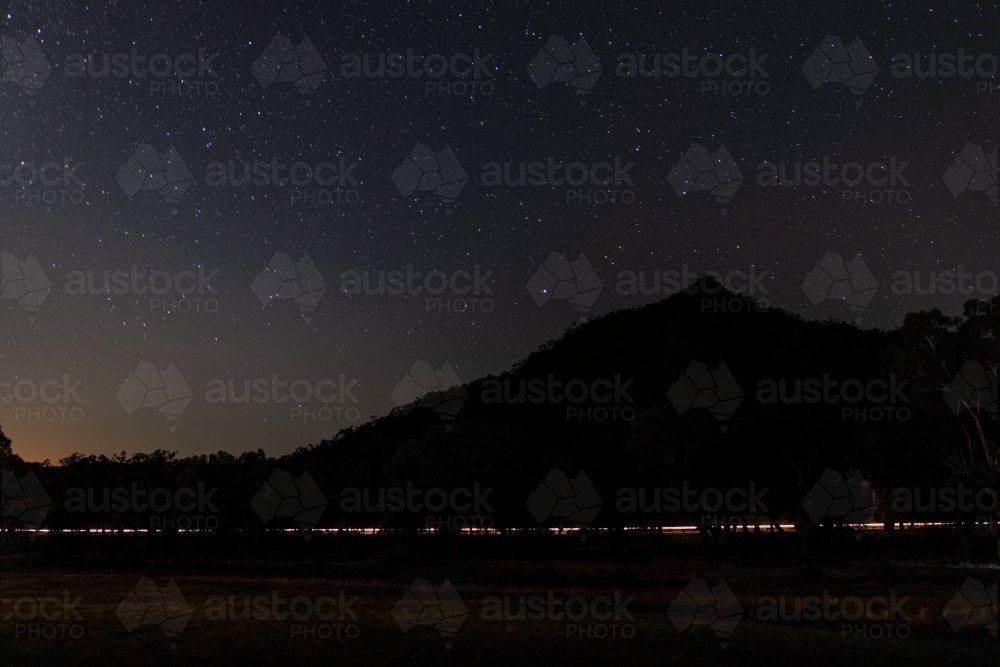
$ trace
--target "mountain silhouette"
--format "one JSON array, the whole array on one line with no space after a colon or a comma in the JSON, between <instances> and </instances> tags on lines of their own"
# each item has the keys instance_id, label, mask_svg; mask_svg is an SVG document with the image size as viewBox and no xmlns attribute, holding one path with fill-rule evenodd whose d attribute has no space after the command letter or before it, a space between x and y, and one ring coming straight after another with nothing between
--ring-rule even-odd
<instances>
[{"instance_id":1,"label":"mountain silhouette","mask_svg":"<svg viewBox=\"0 0 1000 667\"><path fill-rule=\"evenodd\" d=\"M865 384L881 380L884 353L900 333L866 330L838 321L810 321L778 309L759 309L753 300L729 293L710 281L644 307L615 311L571 327L558 339L547 342L504 374L482 378L445 392L465 394L455 418L445 420L422 399L277 459L268 459L262 451L177 458L170 451L114 457L73 455L59 465L38 470L44 485L56 499L70 487L112 488L137 482L141 488L214 485L223 527L256 523L249 502L276 468L298 477L308 471L330 503L319 525L368 525L422 520L419 516L380 516L381 510L343 512L340 505L344 489L366 490L372 499L391 487L492 489L488 502L495 520L510 525L535 525L524 502L553 468L575 478L582 470L609 507L619 489L687 484L699 488L768 487L768 500L784 513L794 513L808 485L827 468L847 470L860 454L857 432L864 427L867 415L844 417L844 410L869 407L864 396L857 404L836 400L805 401L801 387L806 380ZM67 513L58 500L48 523L67 526L96 521L93 515ZM784 388L784 400L760 400L761 382ZM727 312L716 304L741 302L740 312ZM607 510L594 523L623 520Z\"/></svg>"}]
</instances>

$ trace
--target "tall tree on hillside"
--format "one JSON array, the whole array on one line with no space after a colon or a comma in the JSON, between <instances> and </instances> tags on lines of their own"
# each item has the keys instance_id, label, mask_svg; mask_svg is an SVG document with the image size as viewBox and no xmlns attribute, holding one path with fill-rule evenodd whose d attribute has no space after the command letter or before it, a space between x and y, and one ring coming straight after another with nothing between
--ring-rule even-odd
<instances>
[{"instance_id":1,"label":"tall tree on hillside","mask_svg":"<svg viewBox=\"0 0 1000 667\"><path fill-rule=\"evenodd\" d=\"M997 409L998 392L997 373L1000 368L1000 294L989 301L970 300L965 304L963 316L951 318L936 310L908 314L904 321L901 339L887 350L884 370L912 378L914 402L913 420L898 425L899 434L933 461L943 462L951 474L951 481L965 481L996 494L1000 488L1000 437ZM1000 508L995 517L1000 518Z\"/></svg>"}]
</instances>

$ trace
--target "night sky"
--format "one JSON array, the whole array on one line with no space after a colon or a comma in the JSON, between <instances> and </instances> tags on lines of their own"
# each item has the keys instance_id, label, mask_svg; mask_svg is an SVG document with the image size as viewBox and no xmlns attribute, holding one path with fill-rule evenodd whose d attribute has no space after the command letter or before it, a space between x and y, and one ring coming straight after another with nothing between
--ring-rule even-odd
<instances>
[{"instance_id":1,"label":"night sky","mask_svg":"<svg viewBox=\"0 0 1000 667\"><path fill-rule=\"evenodd\" d=\"M969 143L996 156L998 90L995 76L894 77L895 54L966 54L995 70L999 13L995 4L918 11L902 3L651 3L626 9L572 2L550 9L527 3L409 3L403 9L372 8L363 3L255 3L166 2L154 7L126 3L12 2L0 21L5 72L0 90L0 174L0 242L7 284L0 305L0 420L17 453L29 460L162 448L187 454L258 449L275 456L334 435L338 430L394 408L392 391L416 361L452 366L462 382L503 371L581 318L651 302L664 296L619 294L619 272L718 271L767 272L755 297L810 318L860 319L862 327L896 327L908 311L937 307L956 315L969 294L894 295L893 273L919 271L925 285L931 271L1000 272L997 203L982 188L953 196L942 176ZM621 186L632 203L568 202L567 186L487 186L480 178L487 163L547 161L631 165ZM906 163L902 186L858 184L855 190L905 190L908 201L842 202L844 185L771 187L757 183L760 163L823 161ZM343 295L341 274L402 270L480 273L492 292L465 313L428 311L425 295ZM72 274L139 271L214 275L211 313L189 303L170 313L152 309L150 294L67 294ZM292 403L212 404L205 399L209 381L272 379L286 382L344 378L354 399L332 402L329 421L292 420ZM266 162L270 174L272 158L282 164L354 164L339 203L292 201L293 185L211 186L210 163ZM480 77L341 77L344 54L404 54L481 54ZM620 54L644 55L648 71L655 54L683 53L693 55L767 54L754 76L623 78L615 70ZM556 298L539 307L525 286L552 251L574 261L583 252L604 287L589 313ZM860 254L880 288L860 315L835 298L813 306L801 285L828 251L850 261ZM133 52L215 56L208 68L184 76L67 77L67 61ZM724 144L744 178L730 203L719 203L705 190L678 196L668 175L694 142L714 153ZM305 315L290 298L262 305L251 286L276 253L310 258L330 287ZM835 80L814 88L801 70L827 35L863 42L879 71L861 96ZM552 35L587 43L604 68L586 96L559 80L537 87L527 68ZM454 203L421 189L404 197L392 176L419 142L438 154L448 145L469 177ZM175 421L153 406L128 412L118 390L143 360L164 371L172 362L194 395ZM118 172L145 143L161 154L173 146L192 176L179 201L168 201L155 180L129 198ZM292 68L263 88L253 68L277 34L314 44L302 69L320 57L329 71L311 95L296 90ZM9 261L27 264L31 254L53 287L38 311L26 311ZM56 185L7 183L19 165L51 163ZM52 71L46 76L17 74L33 39ZM427 93L428 84L478 83L472 95ZM50 378L58 381L58 403L27 398ZM701 90L726 83L736 96ZM63 161L82 167L65 179ZM67 377L79 397L61 390Z\"/></svg>"}]
</instances>

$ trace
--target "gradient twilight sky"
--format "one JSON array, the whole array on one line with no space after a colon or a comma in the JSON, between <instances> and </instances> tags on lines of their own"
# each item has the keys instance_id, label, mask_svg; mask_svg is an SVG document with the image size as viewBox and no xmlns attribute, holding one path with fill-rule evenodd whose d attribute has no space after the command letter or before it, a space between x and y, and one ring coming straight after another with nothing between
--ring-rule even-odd
<instances>
[{"instance_id":1,"label":"gradient twilight sky","mask_svg":"<svg viewBox=\"0 0 1000 667\"><path fill-rule=\"evenodd\" d=\"M766 272L757 297L810 318L855 318L845 304L829 300L814 308L800 286L826 252L862 258L880 286L862 317L862 326L897 327L907 311L937 307L957 315L966 295L893 295L893 273L937 271L1000 272L997 203L981 191L952 196L941 177L969 143L996 154L999 92L996 77L895 77L891 71L895 54L969 53L995 68L1000 11L994 3L923 11L873 3L648 3L625 10L598 4L477 3L473 8L413 2L400 9L353 3L240 3L226 1L162 3L156 11L124 2L13 2L0 21L7 72L0 86L0 252L21 262L33 255L53 286L39 311L29 313L6 291L0 309L0 425L28 460L163 448L189 454L262 448L274 456L320 440L351 424L344 411L327 421L293 420L290 403L212 404L205 397L208 382L278 377L283 382L345 378L357 402L335 403L363 420L394 408L392 391L415 361L452 365L463 382L503 371L580 318L570 303L554 300L539 308L525 286L551 252L586 257L604 284L591 315L639 305L663 296L619 294L616 277L622 271ZM907 203L842 203L842 186L767 187L758 183L758 164L823 161L905 163ZM290 186L210 186L205 180L212 162L266 161L353 164L358 203L293 203ZM340 71L343 54L408 53L493 54L484 64L492 94L450 95L426 91L429 78L344 78ZM568 202L566 186L485 186L480 178L486 163L544 161L628 164L634 203ZM428 312L424 295L343 295L339 289L344 272L406 270L488 274L490 312ZM151 308L150 295L74 295L66 292L71 272L132 271L214 273L216 311L166 313ZM215 93L183 96L151 90L151 82L178 85L178 76L67 77L66 64L74 55L132 53L215 54L210 71L183 80ZM620 54L682 54L766 54L756 78L626 78L615 72ZM330 287L306 321L294 303L280 299L262 307L250 285L276 252L310 257ZM705 191L678 197L667 176L692 142L729 151L745 179L726 211ZM552 33L575 43L583 35L604 68L583 106L565 82L536 87L526 68ZM418 141L439 152L448 144L470 177L456 203L444 205L429 191L403 197L391 176ZM878 67L877 77L861 97L832 81L814 90L801 70L828 33L850 43L859 35ZM178 151L194 179L178 203L165 202L155 190L126 195L115 176L141 144ZM142 360L164 370L172 361L194 394L179 420L168 422L155 407L127 413L115 394ZM298 44L307 35L330 70L312 96L281 80L263 89L251 68L279 32ZM80 203L60 203L62 186L7 184L14 168L66 160L79 167ZM29 95L10 68L32 38L53 69L39 91ZM68 377L80 403L29 401L31 387ZM31 409L78 407L75 418L33 419ZM752 86L750 94L728 96L701 91L719 82ZM55 204L23 201L55 190Z\"/></svg>"}]
</instances>

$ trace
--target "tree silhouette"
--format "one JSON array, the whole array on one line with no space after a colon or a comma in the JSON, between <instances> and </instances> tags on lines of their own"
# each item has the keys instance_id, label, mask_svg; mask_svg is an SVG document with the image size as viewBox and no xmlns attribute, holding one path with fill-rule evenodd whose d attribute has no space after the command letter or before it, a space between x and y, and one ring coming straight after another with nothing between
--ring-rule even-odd
<instances>
[{"instance_id":1,"label":"tree silhouette","mask_svg":"<svg viewBox=\"0 0 1000 667\"><path fill-rule=\"evenodd\" d=\"M900 337L886 352L885 368L913 380L914 418L882 433L886 441L903 444L923 460L923 464L910 472L926 479L938 471L938 482L966 481L977 490L987 489L996 497L1000 484L1000 440L998 436L996 375L1000 362L1000 295L989 301L970 300L965 303L963 317L949 317L936 310L908 314L905 318ZM981 376L987 385L985 392L974 392L957 377L971 371ZM896 468L898 447L890 447L888 460L882 459L880 469ZM942 462L947 473L947 480L940 480ZM995 517L1000 518L1000 508Z\"/></svg>"}]
</instances>

